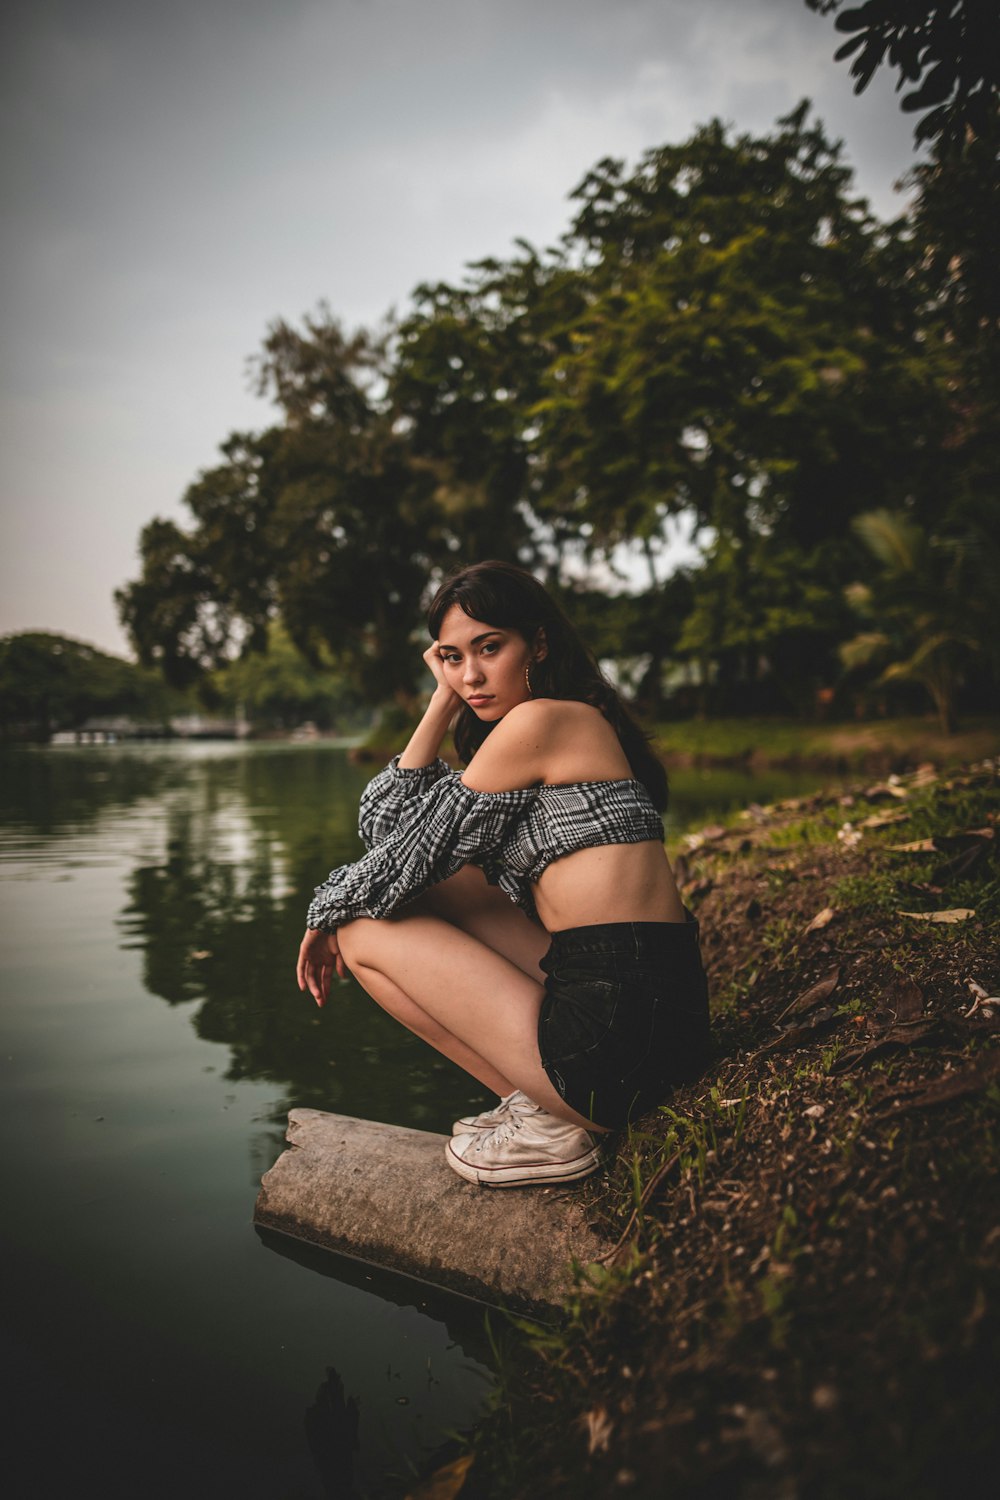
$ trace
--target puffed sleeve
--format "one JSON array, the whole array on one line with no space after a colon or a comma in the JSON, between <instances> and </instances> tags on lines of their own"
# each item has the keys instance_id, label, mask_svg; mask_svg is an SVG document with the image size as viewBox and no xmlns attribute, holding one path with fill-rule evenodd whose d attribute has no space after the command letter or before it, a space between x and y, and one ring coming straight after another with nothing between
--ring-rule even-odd
<instances>
[{"instance_id":1,"label":"puffed sleeve","mask_svg":"<svg viewBox=\"0 0 1000 1500\"><path fill-rule=\"evenodd\" d=\"M439 758L428 766L417 768L400 768L398 754L368 784L362 794L359 807L359 834L367 849L372 849L420 811L419 799L435 784L446 776L458 776Z\"/></svg>"},{"instance_id":2,"label":"puffed sleeve","mask_svg":"<svg viewBox=\"0 0 1000 1500\"><path fill-rule=\"evenodd\" d=\"M537 788L493 793L474 791L450 772L407 801L404 814L390 831L381 819L378 842L360 860L334 870L323 884L317 888L307 916L308 928L330 931L359 916L385 918L421 892L458 872L465 864L482 862L499 849L514 823L523 815L537 794Z\"/></svg>"}]
</instances>

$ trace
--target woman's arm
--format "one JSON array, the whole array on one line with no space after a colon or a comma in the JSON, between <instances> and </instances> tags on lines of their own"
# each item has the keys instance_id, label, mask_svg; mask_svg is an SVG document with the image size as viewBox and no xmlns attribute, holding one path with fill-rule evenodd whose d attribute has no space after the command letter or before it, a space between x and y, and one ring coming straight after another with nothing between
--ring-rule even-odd
<instances>
[{"instance_id":1,"label":"woman's arm","mask_svg":"<svg viewBox=\"0 0 1000 1500\"><path fill-rule=\"evenodd\" d=\"M438 756L442 742L457 712L462 707L462 701L445 681L442 668L438 642L436 640L424 654L424 660L435 679L435 687L428 705L418 725L398 761L399 768L405 770L430 766Z\"/></svg>"},{"instance_id":2,"label":"woman's arm","mask_svg":"<svg viewBox=\"0 0 1000 1500\"><path fill-rule=\"evenodd\" d=\"M476 753L462 777L463 783L475 791L500 792L546 783L567 783L631 778L631 771L616 733L596 707L572 700L535 699L519 704L506 714Z\"/></svg>"},{"instance_id":3,"label":"woman's arm","mask_svg":"<svg viewBox=\"0 0 1000 1500\"><path fill-rule=\"evenodd\" d=\"M307 917L308 928L329 932L360 916L384 918L424 890L448 878L466 864L482 862L500 847L512 822L521 816L535 794L530 790L514 790L498 795L483 794L466 787L457 776L447 775L411 799L410 815L399 820L395 829L356 862L335 869L321 886L317 887Z\"/></svg>"}]
</instances>

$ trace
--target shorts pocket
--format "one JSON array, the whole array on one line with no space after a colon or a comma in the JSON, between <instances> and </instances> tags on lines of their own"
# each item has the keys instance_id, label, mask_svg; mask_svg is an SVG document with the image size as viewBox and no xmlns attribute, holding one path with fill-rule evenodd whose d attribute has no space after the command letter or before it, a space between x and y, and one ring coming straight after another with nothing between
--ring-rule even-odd
<instances>
[{"instance_id":1,"label":"shorts pocket","mask_svg":"<svg viewBox=\"0 0 1000 1500\"><path fill-rule=\"evenodd\" d=\"M621 998L620 985L609 981L590 979L585 986L575 986L570 994L553 987L544 997L539 1019L539 1043L543 1058L555 1063L585 1057L602 1049L614 1028Z\"/></svg>"}]
</instances>

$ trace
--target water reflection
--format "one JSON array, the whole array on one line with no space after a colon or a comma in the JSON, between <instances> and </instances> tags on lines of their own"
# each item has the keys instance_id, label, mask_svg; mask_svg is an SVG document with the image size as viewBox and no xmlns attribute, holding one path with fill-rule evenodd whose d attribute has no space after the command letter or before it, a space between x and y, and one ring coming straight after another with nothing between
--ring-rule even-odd
<instances>
[{"instance_id":1,"label":"water reflection","mask_svg":"<svg viewBox=\"0 0 1000 1500\"><path fill-rule=\"evenodd\" d=\"M257 1226L256 1234L269 1250L320 1275L373 1294L403 1310L413 1310L445 1327L449 1340L448 1351L460 1355L472 1386L481 1383L493 1360L486 1328L484 1305L470 1299L447 1294L407 1276L357 1262ZM325 1500L344 1500L355 1495L355 1481L366 1494L373 1477L366 1467L359 1437L363 1403L346 1389L340 1372L329 1365L305 1416L305 1429L316 1466L323 1480ZM418 1391L411 1372L391 1361L384 1370L393 1416L404 1425ZM391 1475L406 1489L413 1483L413 1465L405 1463L406 1444L387 1427L383 1430L386 1456L394 1447L398 1457L380 1477L385 1484ZM423 1399L440 1400L447 1396L438 1358L428 1355L418 1383ZM424 1451L418 1468L430 1473L456 1454L452 1437L435 1452Z\"/></svg>"},{"instance_id":2,"label":"water reflection","mask_svg":"<svg viewBox=\"0 0 1000 1500\"><path fill-rule=\"evenodd\" d=\"M318 1389L315 1401L306 1414L305 1428L310 1450L322 1481L325 1500L352 1500L357 1493L354 1485L355 1459L359 1451L359 1407L355 1397L346 1397L342 1380L334 1368L328 1367L325 1379Z\"/></svg>"},{"instance_id":3,"label":"water reflection","mask_svg":"<svg viewBox=\"0 0 1000 1500\"><path fill-rule=\"evenodd\" d=\"M338 987L322 1015L297 989L292 971L312 888L334 864L351 859L362 850L356 831L358 796L371 771L352 766L344 753L328 747L194 747L109 751L94 749L18 755L7 785L6 816L34 834L36 863L46 857L37 840L100 831L104 853L117 832L133 844L139 834L140 854L127 878L128 899L119 919L122 947L140 952L145 990L174 1006L196 1001L192 1023L199 1037L229 1048L228 1080L268 1080L284 1087L273 1118L277 1124L295 1103L420 1127L439 1128L483 1099L479 1087L393 1024L351 980Z\"/></svg>"},{"instance_id":4,"label":"water reflection","mask_svg":"<svg viewBox=\"0 0 1000 1500\"><path fill-rule=\"evenodd\" d=\"M440 1125L453 1087L462 1113L470 1092L462 1075L437 1081L435 1063L350 985L322 1017L294 985L293 965L310 888L331 863L356 852L356 799L367 775L330 750L254 750L230 746L34 752L6 756L0 781L0 894L7 909L0 973L4 996L0 1127L8 1141L22 1140L31 1120L31 1150L7 1151L3 1194L8 1216L0 1274L19 1291L7 1328L9 1363L18 1369L19 1420L32 1431L43 1405L72 1413L68 1441L39 1457L32 1493L61 1493L88 1471L101 1474L102 1494L165 1496L318 1497L344 1488L350 1455L359 1494L403 1494L391 1476L422 1466L450 1430L476 1421L488 1391L488 1371L426 1305L389 1296L368 1277L335 1276L262 1247L248 1230L259 1178L280 1152L289 1104L304 1104L418 1124ZM358 1414L357 1450L345 1448L352 1412ZM140 1457L157 1452L154 1474Z\"/></svg>"},{"instance_id":5,"label":"water reflection","mask_svg":"<svg viewBox=\"0 0 1000 1500\"><path fill-rule=\"evenodd\" d=\"M247 1232L258 1181L282 1148L286 1110L296 1104L441 1131L483 1098L471 1081L392 1022L351 982L338 987L322 1014L294 986L293 965L311 889L333 864L355 856L357 796L370 773L327 746L280 747L226 745L32 751L4 755L0 780L0 893L8 910L0 962L4 994L0 1127L8 1141L21 1141L31 1120L31 1150L9 1150L5 1168L4 1284L19 1288L8 1322L25 1424L45 1404L67 1415L67 1443L50 1447L32 1493L70 1490L88 1468L101 1476L102 1493L160 1495L320 1496L350 1484L369 1495L400 1493L385 1473L425 1465L448 1430L473 1422L483 1407L488 1358L479 1311L442 1310L423 1287L394 1294L368 1269L271 1249ZM712 785L696 774L675 780L676 806L694 819L713 816ZM725 799L763 795L746 782L726 789Z\"/></svg>"}]
</instances>

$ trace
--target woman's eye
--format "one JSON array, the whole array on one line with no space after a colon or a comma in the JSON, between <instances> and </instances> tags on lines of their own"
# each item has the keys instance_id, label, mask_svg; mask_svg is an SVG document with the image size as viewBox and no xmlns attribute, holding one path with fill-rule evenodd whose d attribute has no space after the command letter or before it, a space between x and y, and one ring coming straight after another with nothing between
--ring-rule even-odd
<instances>
[{"instance_id":1,"label":"woman's eye","mask_svg":"<svg viewBox=\"0 0 1000 1500\"><path fill-rule=\"evenodd\" d=\"M494 654L499 648L499 643L495 642L488 642L482 648L482 654Z\"/></svg>"}]
</instances>

